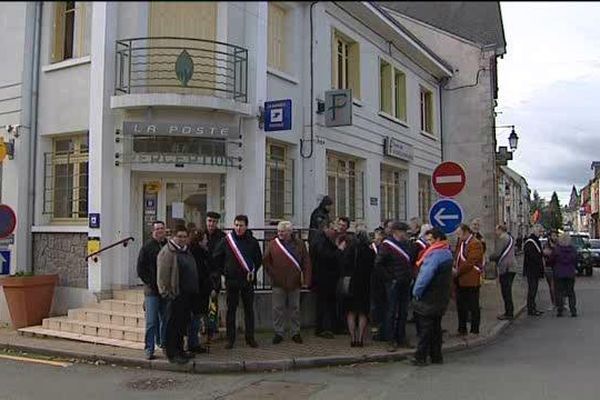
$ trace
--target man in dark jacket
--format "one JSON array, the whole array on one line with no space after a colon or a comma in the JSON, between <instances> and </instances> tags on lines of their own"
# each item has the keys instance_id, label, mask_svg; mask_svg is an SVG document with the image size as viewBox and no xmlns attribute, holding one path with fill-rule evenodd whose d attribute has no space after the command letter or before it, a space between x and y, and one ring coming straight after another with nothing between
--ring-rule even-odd
<instances>
[{"instance_id":1,"label":"man in dark jacket","mask_svg":"<svg viewBox=\"0 0 600 400\"><path fill-rule=\"evenodd\" d=\"M536 309L536 298L539 280L544 277L544 271L543 252L539 238L543 228L539 225L535 225L532 233L526 241L524 245L523 275L527 277L528 286L527 303L528 315L533 316L539 316L544 313Z\"/></svg>"},{"instance_id":2,"label":"man in dark jacket","mask_svg":"<svg viewBox=\"0 0 600 400\"><path fill-rule=\"evenodd\" d=\"M215 268L213 257L218 244L225 236L225 234L218 226L221 215L218 213L212 211L207 213L206 222L206 228L207 248L209 256L209 261L208 266L210 270L210 278L212 281L213 288L218 292L221 285L219 271Z\"/></svg>"},{"instance_id":3,"label":"man in dark jacket","mask_svg":"<svg viewBox=\"0 0 600 400\"><path fill-rule=\"evenodd\" d=\"M391 227L392 236L384 240L375 261L374 272L383 283L385 292L384 323L381 331L385 333L385 338L390 344L389 351L396 351L399 346L410 347L406 337L406 323L410 298L410 285L412 277L412 259L408 234L409 227L406 223L394 222Z\"/></svg>"},{"instance_id":4,"label":"man in dark jacket","mask_svg":"<svg viewBox=\"0 0 600 400\"><path fill-rule=\"evenodd\" d=\"M441 230L434 228L425 233L427 240L430 245L422 254L417 262L419 273L413 289L414 307L419 335L419 341L413 364L418 365L425 365L429 354L431 357L431 363L443 364L442 351L442 335L441 320L446 311L450 298L452 278L453 257L445 235Z\"/></svg>"},{"instance_id":5,"label":"man in dark jacket","mask_svg":"<svg viewBox=\"0 0 600 400\"><path fill-rule=\"evenodd\" d=\"M244 215L237 215L234 220L234 231L229 233L218 245L215 251L214 258L216 265L225 277L227 296L227 310L226 325L228 342L225 349L232 349L235 342L236 320L236 310L241 296L243 302L245 321L245 334L246 342L251 348L259 347L254 337L254 309L253 304L255 276L262 263L262 253L258 242L248 230L248 217Z\"/></svg>"},{"instance_id":6,"label":"man in dark jacket","mask_svg":"<svg viewBox=\"0 0 600 400\"><path fill-rule=\"evenodd\" d=\"M166 233L164 221L155 221L152 226L152 236L143 246L139 252L137 264L137 274L144 284L144 292L145 298L144 302L145 314L145 352L146 358L150 360L154 358L155 343L164 349L166 341L165 303L159 294L157 284L157 257L161 249L166 243Z\"/></svg>"},{"instance_id":7,"label":"man in dark jacket","mask_svg":"<svg viewBox=\"0 0 600 400\"><path fill-rule=\"evenodd\" d=\"M333 202L329 196L324 196L319 205L312 213L310 219L310 223L309 227L310 229L308 239L310 246L316 235L325 227L329 227L331 220L330 211L332 207Z\"/></svg>"},{"instance_id":8,"label":"man in dark jacket","mask_svg":"<svg viewBox=\"0 0 600 400\"><path fill-rule=\"evenodd\" d=\"M331 228L324 226L321 231L317 232L313 240L312 251L312 256L314 257L313 280L312 288L316 294L316 323L315 334L326 339L334 339L334 327L337 301L336 296L337 283L340 275L340 267L339 265L341 254L345 244L335 245L336 232Z\"/></svg>"}]
</instances>

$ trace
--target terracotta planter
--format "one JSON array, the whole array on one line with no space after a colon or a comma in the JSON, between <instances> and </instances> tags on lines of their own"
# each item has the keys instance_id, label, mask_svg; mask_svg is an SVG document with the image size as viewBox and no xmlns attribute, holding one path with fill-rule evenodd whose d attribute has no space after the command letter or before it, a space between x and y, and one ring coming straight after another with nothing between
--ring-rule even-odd
<instances>
[{"instance_id":1,"label":"terracotta planter","mask_svg":"<svg viewBox=\"0 0 600 400\"><path fill-rule=\"evenodd\" d=\"M58 274L50 275L38 275L22 277L6 277L0 279L0 284L3 288L11 317L13 328L18 329L29 326L40 325L43 319L48 317L52 303L54 293L54 289L58 281Z\"/></svg>"}]
</instances>

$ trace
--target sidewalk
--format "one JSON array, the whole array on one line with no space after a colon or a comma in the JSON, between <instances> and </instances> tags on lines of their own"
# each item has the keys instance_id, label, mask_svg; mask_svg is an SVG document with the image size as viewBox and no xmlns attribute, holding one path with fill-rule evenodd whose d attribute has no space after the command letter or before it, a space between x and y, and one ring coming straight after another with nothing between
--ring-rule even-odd
<instances>
[{"instance_id":1,"label":"sidewalk","mask_svg":"<svg viewBox=\"0 0 600 400\"><path fill-rule=\"evenodd\" d=\"M113 364L162 370L201 373L250 372L282 370L372 362L377 362L401 360L413 354L415 350L400 350L394 353L387 352L385 343L368 341L363 348L351 348L349 336L337 335L335 339L324 339L315 337L312 330L302 331L304 344L299 345L286 338L283 343L276 345L271 344L272 332L262 332L255 334L260 347L255 350L245 345L243 335L239 335L234 350L224 350L225 341L212 343L209 354L198 355L186 365L169 364L160 351L156 352L158 359L151 361L145 360L143 351L58 339L21 336L9 328L0 328L0 349L38 354L64 359L84 360L104 364ZM486 281L481 290L481 324L479 337L457 338L457 318L454 300L451 303L441 325L448 331L444 335L444 351L447 352L484 345L496 338L501 331L509 325L510 321L497 321L496 316L503 312L503 302L496 281ZM517 315L521 313L524 307L526 291L526 285L518 275L512 288ZM411 343L416 344L417 340L414 324L408 324L407 331Z\"/></svg>"}]
</instances>

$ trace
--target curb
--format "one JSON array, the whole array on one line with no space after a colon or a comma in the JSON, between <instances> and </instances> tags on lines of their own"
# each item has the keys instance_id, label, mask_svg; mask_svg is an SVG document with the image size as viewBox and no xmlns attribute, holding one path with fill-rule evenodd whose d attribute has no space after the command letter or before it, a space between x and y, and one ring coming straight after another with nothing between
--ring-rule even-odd
<instances>
[{"instance_id":1,"label":"curb","mask_svg":"<svg viewBox=\"0 0 600 400\"><path fill-rule=\"evenodd\" d=\"M182 372L202 374L210 374L252 372L285 371L297 370L310 368L329 367L365 363L402 361L414 354L414 350L400 350L394 353L380 352L357 356L342 356L304 357L275 360L237 361L219 362L190 360L190 362L184 365L172 364L165 360L148 360L128 358L118 356L81 353L65 350L57 350L45 348L7 343L0 343L0 350L6 350L24 352L34 354L106 364L173 372ZM493 343L513 322L521 316L527 306L523 304L517 311L513 320L499 321L486 336L471 341L467 340L442 347L445 353L451 353L467 349L472 349Z\"/></svg>"}]
</instances>

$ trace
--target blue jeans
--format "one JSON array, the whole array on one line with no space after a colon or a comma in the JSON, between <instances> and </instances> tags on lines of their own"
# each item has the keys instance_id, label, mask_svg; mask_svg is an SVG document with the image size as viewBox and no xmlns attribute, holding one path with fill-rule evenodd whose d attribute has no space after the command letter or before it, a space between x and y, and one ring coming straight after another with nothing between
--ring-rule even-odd
<instances>
[{"instance_id":1,"label":"blue jeans","mask_svg":"<svg viewBox=\"0 0 600 400\"><path fill-rule=\"evenodd\" d=\"M400 281L395 279L385 283L385 292L386 296L384 328L385 338L388 342L395 342L401 345L405 343L406 339L406 324L408 313L408 308L410 301L410 281Z\"/></svg>"},{"instance_id":2,"label":"blue jeans","mask_svg":"<svg viewBox=\"0 0 600 400\"><path fill-rule=\"evenodd\" d=\"M165 301L160 296L150 295L152 296L145 295L145 319L146 323L145 336L145 352L148 354L154 354L155 343L164 348L166 344L166 324L167 318L166 314Z\"/></svg>"}]
</instances>

